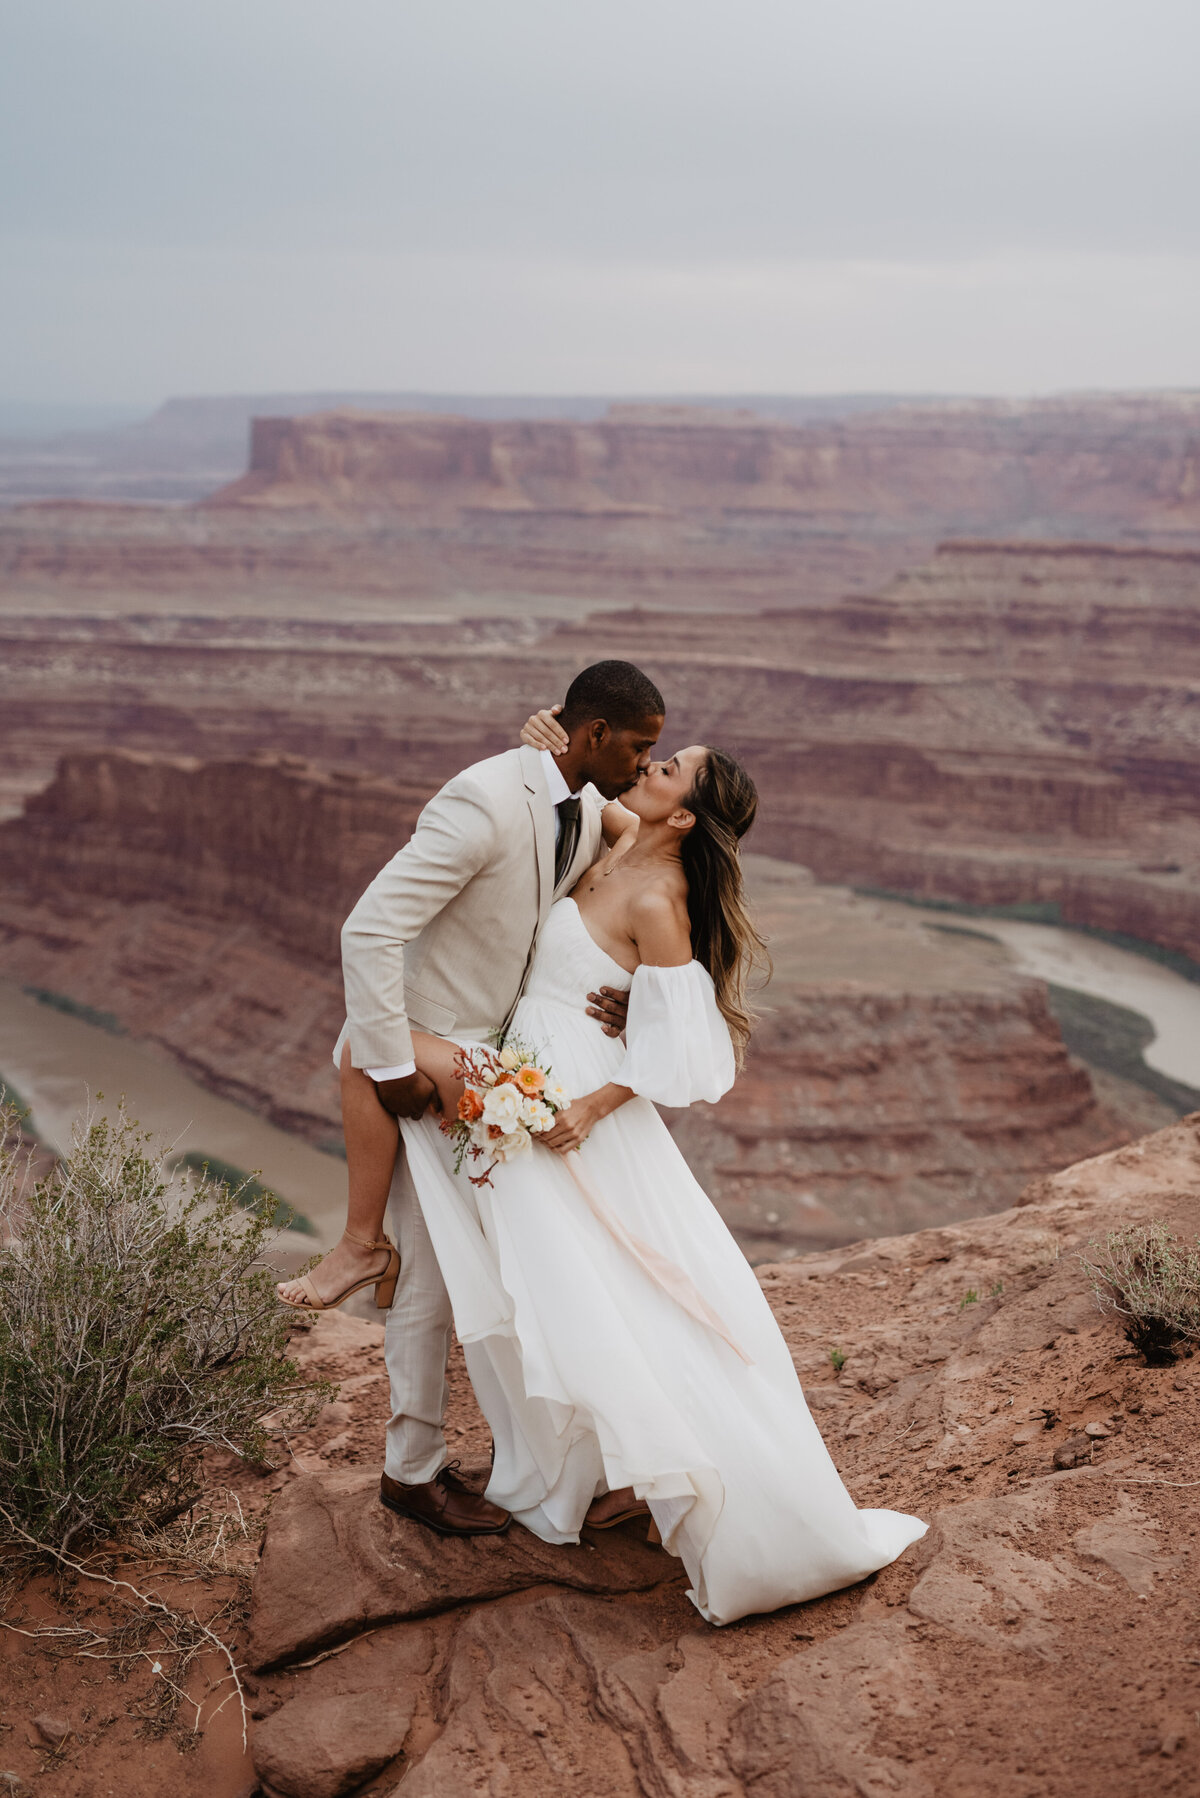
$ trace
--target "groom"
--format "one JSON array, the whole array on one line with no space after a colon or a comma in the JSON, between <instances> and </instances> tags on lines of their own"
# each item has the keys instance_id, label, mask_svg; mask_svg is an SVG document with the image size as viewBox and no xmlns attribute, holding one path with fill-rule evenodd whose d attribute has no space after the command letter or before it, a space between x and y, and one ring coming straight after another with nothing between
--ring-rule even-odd
<instances>
[{"instance_id":1,"label":"groom","mask_svg":"<svg viewBox=\"0 0 1200 1798\"><path fill-rule=\"evenodd\" d=\"M664 702L656 686L631 663L609 660L586 668L569 687L559 719L570 741L562 756L523 747L475 764L450 781L426 806L409 841L375 877L341 931L347 1017L334 1059L349 1040L351 1065L369 1075L385 1108L398 1118L417 1119L437 1100L433 1083L414 1068L410 1025L443 1036L481 1037L510 1020L530 969L536 939L554 900L570 890L595 857L601 840L601 800L620 797L642 778L664 722ZM451 1536L495 1532L507 1528L509 1514L471 1490L447 1466L443 1424L452 1310L401 1147L388 1202L402 1269L384 1334L392 1404L380 1498L387 1507ZM591 1014L613 1036L624 1025L625 997L604 990L590 996Z\"/></svg>"}]
</instances>

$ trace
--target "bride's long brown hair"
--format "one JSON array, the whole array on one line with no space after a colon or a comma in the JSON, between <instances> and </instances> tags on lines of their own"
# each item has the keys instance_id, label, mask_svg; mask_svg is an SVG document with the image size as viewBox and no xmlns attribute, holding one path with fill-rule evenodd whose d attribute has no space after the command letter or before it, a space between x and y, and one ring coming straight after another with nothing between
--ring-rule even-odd
<instances>
[{"instance_id":1,"label":"bride's long brown hair","mask_svg":"<svg viewBox=\"0 0 1200 1798\"><path fill-rule=\"evenodd\" d=\"M759 798L753 781L737 761L720 749L708 748L684 806L695 815L695 823L683 841L681 854L688 885L688 904L693 954L714 980L717 1004L729 1027L740 1068L755 1019L745 991L750 974L757 967L769 975L770 961L764 942L748 912L738 843L754 822Z\"/></svg>"}]
</instances>

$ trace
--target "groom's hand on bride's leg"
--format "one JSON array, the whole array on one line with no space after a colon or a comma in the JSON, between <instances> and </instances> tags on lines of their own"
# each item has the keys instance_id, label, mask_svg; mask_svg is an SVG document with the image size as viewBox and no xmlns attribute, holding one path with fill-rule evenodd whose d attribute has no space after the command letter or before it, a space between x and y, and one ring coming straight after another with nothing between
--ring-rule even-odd
<instances>
[{"instance_id":1,"label":"groom's hand on bride's leg","mask_svg":"<svg viewBox=\"0 0 1200 1798\"><path fill-rule=\"evenodd\" d=\"M613 1038L618 1036L625 1030L628 1005L628 993L602 986L599 991L588 994L588 1015L600 1022L606 1034Z\"/></svg>"},{"instance_id":2,"label":"groom's hand on bride's leg","mask_svg":"<svg viewBox=\"0 0 1200 1798\"><path fill-rule=\"evenodd\" d=\"M441 1109L435 1084L429 1077L419 1071L401 1078L374 1083L381 1105L396 1118L416 1120L432 1107L435 1111Z\"/></svg>"}]
</instances>

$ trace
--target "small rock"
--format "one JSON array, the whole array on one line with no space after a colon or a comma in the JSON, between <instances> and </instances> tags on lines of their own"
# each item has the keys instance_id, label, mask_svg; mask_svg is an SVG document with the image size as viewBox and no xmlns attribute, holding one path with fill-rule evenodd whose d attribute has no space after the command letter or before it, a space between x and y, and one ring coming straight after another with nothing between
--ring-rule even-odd
<instances>
[{"instance_id":1,"label":"small rock","mask_svg":"<svg viewBox=\"0 0 1200 1798\"><path fill-rule=\"evenodd\" d=\"M1012 1434L1011 1441L1015 1447L1026 1446L1038 1440L1045 1432L1045 1426L1043 1422L1025 1424Z\"/></svg>"},{"instance_id":2,"label":"small rock","mask_svg":"<svg viewBox=\"0 0 1200 1798\"><path fill-rule=\"evenodd\" d=\"M306 1694L290 1701L257 1728L254 1740L254 1764L264 1782L287 1798L341 1798L378 1773L401 1753L415 1706L415 1694L371 1691L313 1699Z\"/></svg>"},{"instance_id":3,"label":"small rock","mask_svg":"<svg viewBox=\"0 0 1200 1798\"><path fill-rule=\"evenodd\" d=\"M1145 1756L1161 1752L1162 1742L1158 1736L1144 1738L1137 1743L1137 1751L1139 1755Z\"/></svg>"},{"instance_id":4,"label":"small rock","mask_svg":"<svg viewBox=\"0 0 1200 1798\"><path fill-rule=\"evenodd\" d=\"M1185 1738L1181 1733L1175 1732L1166 1733L1162 1738L1159 1752L1164 1756L1169 1757L1174 1755L1184 1744Z\"/></svg>"},{"instance_id":5,"label":"small rock","mask_svg":"<svg viewBox=\"0 0 1200 1798\"><path fill-rule=\"evenodd\" d=\"M44 1713L33 1719L34 1726L46 1743L53 1747L59 1747L72 1732L68 1723L47 1713Z\"/></svg>"},{"instance_id":6,"label":"small rock","mask_svg":"<svg viewBox=\"0 0 1200 1798\"><path fill-rule=\"evenodd\" d=\"M1084 1434L1091 1439L1098 1440L1108 1438L1111 1434L1110 1429L1103 1423L1099 1421L1090 1421L1084 1425Z\"/></svg>"},{"instance_id":7,"label":"small rock","mask_svg":"<svg viewBox=\"0 0 1200 1798\"><path fill-rule=\"evenodd\" d=\"M1053 1464L1056 1469L1062 1470L1072 1468L1091 1459L1092 1445L1090 1437L1081 1433L1069 1437L1055 1449L1053 1456Z\"/></svg>"},{"instance_id":8,"label":"small rock","mask_svg":"<svg viewBox=\"0 0 1200 1798\"><path fill-rule=\"evenodd\" d=\"M344 1426L352 1420L352 1413L350 1405L341 1400L335 1400L325 1406L318 1419L318 1424L322 1427Z\"/></svg>"}]
</instances>

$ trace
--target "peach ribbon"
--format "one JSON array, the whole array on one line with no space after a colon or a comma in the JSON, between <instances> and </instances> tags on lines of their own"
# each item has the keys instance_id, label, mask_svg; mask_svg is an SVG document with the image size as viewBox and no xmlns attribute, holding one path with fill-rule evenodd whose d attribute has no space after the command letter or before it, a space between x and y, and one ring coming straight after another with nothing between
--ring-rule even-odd
<instances>
[{"instance_id":1,"label":"peach ribbon","mask_svg":"<svg viewBox=\"0 0 1200 1798\"><path fill-rule=\"evenodd\" d=\"M655 1283L695 1319L711 1328L748 1366L754 1365L753 1361L733 1338L719 1315L715 1312L682 1269L652 1247L634 1237L600 1199L579 1167L577 1151L569 1151L562 1159L589 1208L597 1220L621 1246L629 1252Z\"/></svg>"}]
</instances>

